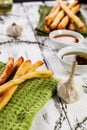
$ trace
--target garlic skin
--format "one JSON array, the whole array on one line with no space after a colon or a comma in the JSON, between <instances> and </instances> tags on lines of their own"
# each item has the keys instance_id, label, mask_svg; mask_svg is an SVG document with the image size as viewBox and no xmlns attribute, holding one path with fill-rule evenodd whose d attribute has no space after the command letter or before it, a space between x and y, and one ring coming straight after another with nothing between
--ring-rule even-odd
<instances>
[{"instance_id":1,"label":"garlic skin","mask_svg":"<svg viewBox=\"0 0 87 130\"><path fill-rule=\"evenodd\" d=\"M6 31L7 35L13 37L17 37L21 36L22 32L22 28L18 25L15 23L12 24L12 25L8 27Z\"/></svg>"},{"instance_id":2,"label":"garlic skin","mask_svg":"<svg viewBox=\"0 0 87 130\"><path fill-rule=\"evenodd\" d=\"M61 98L66 102L69 103L73 103L79 100L83 94L83 89L81 83L77 80L73 80L75 81L71 84L68 84L66 80L66 82L61 82L63 83L58 84L57 89L57 95Z\"/></svg>"},{"instance_id":3,"label":"garlic skin","mask_svg":"<svg viewBox=\"0 0 87 130\"><path fill-rule=\"evenodd\" d=\"M57 87L57 95L61 98L67 103L73 103L79 100L83 94L83 91L82 84L81 80L77 79L74 79L74 76L76 64L75 61L72 67L72 70L70 76L68 80L63 82L63 81L58 84Z\"/></svg>"}]
</instances>

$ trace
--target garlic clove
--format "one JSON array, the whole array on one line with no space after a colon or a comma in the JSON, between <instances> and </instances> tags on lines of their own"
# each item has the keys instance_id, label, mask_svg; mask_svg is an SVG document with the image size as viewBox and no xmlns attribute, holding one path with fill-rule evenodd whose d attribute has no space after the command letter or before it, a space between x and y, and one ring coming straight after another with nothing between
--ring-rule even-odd
<instances>
[{"instance_id":1,"label":"garlic clove","mask_svg":"<svg viewBox=\"0 0 87 130\"><path fill-rule=\"evenodd\" d=\"M17 37L21 36L22 32L22 28L18 25L15 23L12 24L12 25L8 27L6 31L7 35L13 37Z\"/></svg>"},{"instance_id":2,"label":"garlic clove","mask_svg":"<svg viewBox=\"0 0 87 130\"><path fill-rule=\"evenodd\" d=\"M57 95L61 98L67 103L73 103L79 100L83 94L83 92L84 92L81 84L79 80L79 83L77 79L75 79L73 85L70 85L72 86L68 88L68 86L67 82L60 82L62 83L58 84L57 89Z\"/></svg>"},{"instance_id":3,"label":"garlic clove","mask_svg":"<svg viewBox=\"0 0 87 130\"><path fill-rule=\"evenodd\" d=\"M66 102L68 103L72 103L78 101L83 94L82 82L80 80L74 79L75 70L76 66L76 62L74 62L72 68L70 76L71 77L67 78L69 79L63 82L60 82L57 86L57 95L61 98Z\"/></svg>"}]
</instances>

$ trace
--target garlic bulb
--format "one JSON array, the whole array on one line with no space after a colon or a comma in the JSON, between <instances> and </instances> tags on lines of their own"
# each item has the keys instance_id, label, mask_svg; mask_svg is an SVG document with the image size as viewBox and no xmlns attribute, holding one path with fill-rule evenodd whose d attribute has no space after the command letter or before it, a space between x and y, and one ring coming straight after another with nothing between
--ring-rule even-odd
<instances>
[{"instance_id":1,"label":"garlic bulb","mask_svg":"<svg viewBox=\"0 0 87 130\"><path fill-rule=\"evenodd\" d=\"M7 35L13 37L17 37L21 35L22 33L22 28L18 25L15 23L12 24L12 25L8 27L6 31Z\"/></svg>"},{"instance_id":2,"label":"garlic bulb","mask_svg":"<svg viewBox=\"0 0 87 130\"><path fill-rule=\"evenodd\" d=\"M72 66L72 68L70 76L68 80L64 82L61 82L61 83L57 85L57 95L61 98L66 102L68 103L72 103L80 99L80 98L83 94L83 92L82 85L80 80L74 80L74 77L76 65L78 63L74 62Z\"/></svg>"}]
</instances>

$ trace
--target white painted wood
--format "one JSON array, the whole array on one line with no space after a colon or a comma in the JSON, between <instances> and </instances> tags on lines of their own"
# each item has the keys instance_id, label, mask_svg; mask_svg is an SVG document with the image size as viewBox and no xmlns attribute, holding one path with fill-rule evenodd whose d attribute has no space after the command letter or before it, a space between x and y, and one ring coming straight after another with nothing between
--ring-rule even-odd
<instances>
[{"instance_id":1,"label":"white painted wood","mask_svg":"<svg viewBox=\"0 0 87 130\"><path fill-rule=\"evenodd\" d=\"M4 59L4 62L7 62L9 57L11 57L11 56L15 58L15 61L18 57L23 56L25 60L28 59L30 59L32 63L37 62L35 61L42 60L43 62L43 57L41 56L41 52L37 44L28 44L19 42L21 43L19 44L15 43L11 44L7 44L0 46L0 50L1 54L0 57L0 61L3 61ZM45 68L46 69L45 65L43 65L43 66L39 68L44 69Z\"/></svg>"},{"instance_id":2,"label":"white painted wood","mask_svg":"<svg viewBox=\"0 0 87 130\"><path fill-rule=\"evenodd\" d=\"M66 128L68 130L70 130L70 128L67 121L65 117L65 115L62 109L61 103L57 100L57 104L55 104L59 106L57 106L57 110L54 103L54 100L52 99L50 99L41 110L41 111L38 112L35 118L31 127L31 130L59 130L57 129L64 130ZM63 114L60 115L60 114L61 113ZM61 126L60 124L61 121ZM60 112L59 114L59 112L60 110Z\"/></svg>"},{"instance_id":3,"label":"white painted wood","mask_svg":"<svg viewBox=\"0 0 87 130\"><path fill-rule=\"evenodd\" d=\"M87 23L87 14L86 16L87 10L87 4L82 4L81 6L81 10L80 8L81 12L86 20Z\"/></svg>"},{"instance_id":4,"label":"white painted wood","mask_svg":"<svg viewBox=\"0 0 87 130\"><path fill-rule=\"evenodd\" d=\"M63 130L66 126L67 130L70 130L70 125L69 127L68 122L62 109L63 117L64 115L65 119L62 124L61 128L60 129L60 125L55 123L60 121L60 112L56 110L53 100L51 101L50 99L48 102L36 116L34 120L32 125L31 130L46 130L44 129L51 130L57 130L59 126L59 129ZM35 30L35 28L37 25L39 18L38 9L39 5L40 5L44 4L42 3L39 4L39 2L37 7L37 4L33 5L32 4L33 3L28 3L30 4L23 4L25 7L26 12L28 17L30 21L32 26L33 26L33 30ZM37 37L39 41L40 42L44 41L46 37ZM51 68L49 66L48 62L47 55L46 55L45 60L46 61L49 68L50 70ZM43 116L44 115L46 115L46 113L48 117L46 118L48 118L45 122ZM60 105L61 107L61 103L59 103ZM44 51L46 49L42 50ZM48 53L44 53L46 54L47 54ZM43 55L43 51L42 53ZM32 7L33 6L33 9ZM47 45L48 47L48 44Z\"/></svg>"},{"instance_id":5,"label":"white painted wood","mask_svg":"<svg viewBox=\"0 0 87 130\"><path fill-rule=\"evenodd\" d=\"M53 50L50 41L48 37L38 36L35 33L35 28L37 25L39 19L39 15L38 11L39 5L44 5L44 3L41 2L27 2L29 3L18 4L14 4L12 10L11 14L7 16L2 16L0 17L4 20L2 21L0 21L0 43L13 40L12 43L0 44L0 52L1 50L2 54L0 54L0 60L6 62L9 57L13 55L16 60L19 56L23 56L26 59L31 59L32 62L34 62L38 60L43 60L44 57L46 62L46 63L49 69L52 69L54 73L54 76L60 78L64 80L65 78L66 80L69 75L69 71L68 73L61 65L58 59L57 55L57 51ZM65 103L57 97L55 96L50 99L41 110L42 111L39 111L35 117L31 127L31 130L87 130L87 87L85 87L84 86L85 93L83 97L77 102L72 104L67 104ZM15 22L23 28L23 32L21 37L19 37L20 40L27 41L38 41L42 43L43 42L45 46L39 47L38 44L29 44L25 42L21 43L15 42L15 39L7 36L6 33L6 29L12 22ZM78 78L82 80L83 81L83 85L86 85L87 86L87 75L83 74L85 75L77 75L76 78ZM45 4L50 6L54 5L57 3L55 1L51 2L46 1ZM82 6L81 11L82 9L85 15L85 13L84 8L85 10L86 5L84 6ZM84 46L85 47L87 47L87 39L85 39ZM46 69L45 63L40 69ZM61 120L61 129L59 123ZM79 127L76 126L79 125ZM80 126L79 124L80 122Z\"/></svg>"},{"instance_id":6,"label":"white painted wood","mask_svg":"<svg viewBox=\"0 0 87 130\"><path fill-rule=\"evenodd\" d=\"M33 24L33 29L35 29L35 27L36 27L39 20L39 17L38 8L41 4L42 5L44 4L41 2L34 2L36 3L32 2L28 2L30 3L25 4L27 3L22 4L24 5L25 11L27 15L27 16L29 19L31 23L32 26Z\"/></svg>"},{"instance_id":7,"label":"white painted wood","mask_svg":"<svg viewBox=\"0 0 87 130\"><path fill-rule=\"evenodd\" d=\"M49 6L56 6L54 5L58 4L58 2L53 0L54 1L45 1L45 4Z\"/></svg>"},{"instance_id":8,"label":"white painted wood","mask_svg":"<svg viewBox=\"0 0 87 130\"><path fill-rule=\"evenodd\" d=\"M67 107L67 115L73 129L74 130L83 130L81 129L87 130L87 101L86 103L87 99L87 94L86 93L82 96L84 97L80 97L82 98L78 101L72 104L68 104ZM79 126L78 124L79 122Z\"/></svg>"},{"instance_id":9,"label":"white painted wood","mask_svg":"<svg viewBox=\"0 0 87 130\"><path fill-rule=\"evenodd\" d=\"M26 15L24 9L21 4L17 4L15 5L14 3L13 8L13 9L11 13L9 14L11 15L1 17L3 18L3 22L0 23L0 29L1 27L0 32L0 33L4 35L5 36L0 37L1 41L0 39L0 43L2 40L5 41L6 41L7 38L9 40L13 38L6 36L7 32L6 34L6 29L10 26L11 26L12 23L15 23L22 27L22 36L19 38L23 40L36 41L36 38L34 37L34 33L33 33L31 25L30 25Z\"/></svg>"}]
</instances>

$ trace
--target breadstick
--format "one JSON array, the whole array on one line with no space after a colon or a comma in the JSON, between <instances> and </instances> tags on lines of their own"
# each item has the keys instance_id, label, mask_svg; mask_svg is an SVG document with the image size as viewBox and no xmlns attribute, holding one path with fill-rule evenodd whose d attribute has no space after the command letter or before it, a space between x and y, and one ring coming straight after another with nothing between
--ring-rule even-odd
<instances>
[{"instance_id":1,"label":"breadstick","mask_svg":"<svg viewBox=\"0 0 87 130\"><path fill-rule=\"evenodd\" d=\"M0 110L6 105L12 96L16 89L17 89L18 85L15 85L13 86L4 92L0 97ZM31 63L31 62L32 61L28 60L24 62L23 62L19 68L18 69L14 77L14 79L20 77L18 76L23 76L21 75L25 74L29 67ZM19 64L19 62L17 59L16 64Z\"/></svg>"},{"instance_id":2,"label":"breadstick","mask_svg":"<svg viewBox=\"0 0 87 130\"><path fill-rule=\"evenodd\" d=\"M27 61L23 62L17 71L14 77L14 79L19 77L27 73L34 71L40 66L44 63L42 61L38 61L33 64L32 65L30 60ZM6 105L12 96L16 89L17 89L18 85L15 85L13 86L4 92L0 98L0 110Z\"/></svg>"},{"instance_id":3,"label":"breadstick","mask_svg":"<svg viewBox=\"0 0 87 130\"><path fill-rule=\"evenodd\" d=\"M57 28L60 29L65 29L67 25L69 22L69 17L70 16L66 15L65 16L58 25ZM71 8L71 6L67 6L70 8L72 9L70 10L74 11L72 12L76 14L79 10L80 8L80 4L75 5L77 6ZM70 5L71 5L71 4L70 3Z\"/></svg>"},{"instance_id":4,"label":"breadstick","mask_svg":"<svg viewBox=\"0 0 87 130\"><path fill-rule=\"evenodd\" d=\"M59 24L60 20L64 17L64 10L61 16L57 15L50 27L51 27L51 29L56 29L56 28L61 29L61 27L63 25ZM69 21L69 18L68 17L64 18L64 21L61 23L64 24L64 26L62 27L62 29L65 28L65 25L67 25ZM74 5L75 6L78 3L78 1L75 1L74 3L70 4L67 6L69 9L72 9ZM77 11L78 7L76 6L76 8L73 9L75 13L75 11ZM66 5L66 4L65 5ZM60 12L59 13L60 13ZM58 24L59 24L59 25Z\"/></svg>"},{"instance_id":5,"label":"breadstick","mask_svg":"<svg viewBox=\"0 0 87 130\"><path fill-rule=\"evenodd\" d=\"M77 30L76 29L74 22L71 21L68 26L68 29L73 31Z\"/></svg>"},{"instance_id":6,"label":"breadstick","mask_svg":"<svg viewBox=\"0 0 87 130\"><path fill-rule=\"evenodd\" d=\"M15 63L13 67L15 71L24 61L24 58L22 56L18 58Z\"/></svg>"},{"instance_id":7,"label":"breadstick","mask_svg":"<svg viewBox=\"0 0 87 130\"><path fill-rule=\"evenodd\" d=\"M75 0L73 3L69 4L68 8L71 9L71 8L76 6L78 4L78 0Z\"/></svg>"},{"instance_id":8,"label":"breadstick","mask_svg":"<svg viewBox=\"0 0 87 130\"><path fill-rule=\"evenodd\" d=\"M45 25L44 32L48 34L49 34L51 30L50 29L47 25Z\"/></svg>"},{"instance_id":9,"label":"breadstick","mask_svg":"<svg viewBox=\"0 0 87 130\"><path fill-rule=\"evenodd\" d=\"M57 6L53 6L53 7L50 12L46 17L46 19L47 19L52 16L56 9L58 9L58 4Z\"/></svg>"},{"instance_id":10,"label":"breadstick","mask_svg":"<svg viewBox=\"0 0 87 130\"><path fill-rule=\"evenodd\" d=\"M56 17L50 26L51 29L53 30L57 28L57 26L62 18L63 18L65 13L63 12L65 11L61 10Z\"/></svg>"},{"instance_id":11,"label":"breadstick","mask_svg":"<svg viewBox=\"0 0 87 130\"><path fill-rule=\"evenodd\" d=\"M18 69L14 77L15 78L19 77L24 74L28 71L30 64L31 66L31 61L30 60L26 60L26 61L22 63L20 67Z\"/></svg>"},{"instance_id":12,"label":"breadstick","mask_svg":"<svg viewBox=\"0 0 87 130\"><path fill-rule=\"evenodd\" d=\"M78 3L75 7L71 8L72 11L75 15L80 9L81 5L79 4Z\"/></svg>"},{"instance_id":13,"label":"breadstick","mask_svg":"<svg viewBox=\"0 0 87 130\"><path fill-rule=\"evenodd\" d=\"M29 73L34 71L39 67L42 65L43 65L43 61L38 61L33 64L30 65L32 66L30 66L27 73Z\"/></svg>"},{"instance_id":14,"label":"breadstick","mask_svg":"<svg viewBox=\"0 0 87 130\"><path fill-rule=\"evenodd\" d=\"M60 9L60 5L56 6L56 8L52 9L51 13L47 16L45 18L45 25L49 26L53 21L57 15L61 8ZM65 6L66 5L70 4L68 2L64 2Z\"/></svg>"},{"instance_id":15,"label":"breadstick","mask_svg":"<svg viewBox=\"0 0 87 130\"><path fill-rule=\"evenodd\" d=\"M68 27L69 30L71 30L75 31L76 29L76 28L74 23L71 19ZM79 11L80 7L80 4L76 5L76 6L72 8L72 12L75 14Z\"/></svg>"},{"instance_id":16,"label":"breadstick","mask_svg":"<svg viewBox=\"0 0 87 130\"><path fill-rule=\"evenodd\" d=\"M67 25L69 22L69 17L67 16L65 16L60 22L57 26L57 29L65 29Z\"/></svg>"},{"instance_id":17,"label":"breadstick","mask_svg":"<svg viewBox=\"0 0 87 130\"><path fill-rule=\"evenodd\" d=\"M55 9L53 9L51 13L47 16L45 18L45 23L48 27L52 21L53 21L60 9L60 8L59 4Z\"/></svg>"},{"instance_id":18,"label":"breadstick","mask_svg":"<svg viewBox=\"0 0 87 130\"><path fill-rule=\"evenodd\" d=\"M9 60L5 67L3 72L0 77L0 85L6 82L12 73L14 62L14 58L12 57L10 58L9 59Z\"/></svg>"},{"instance_id":19,"label":"breadstick","mask_svg":"<svg viewBox=\"0 0 87 130\"><path fill-rule=\"evenodd\" d=\"M16 71L23 61L24 60L23 57L19 57L14 65L14 58L12 56L10 59L9 57L9 62L7 63L1 76L0 77L0 85L4 83L9 79L12 74L14 74L15 70Z\"/></svg>"},{"instance_id":20,"label":"breadstick","mask_svg":"<svg viewBox=\"0 0 87 130\"><path fill-rule=\"evenodd\" d=\"M28 79L38 78L45 77L43 78L50 77L54 74L53 73L51 70L37 70L39 71L35 71L24 75L18 78L11 80L0 86L0 94L4 93L4 92L10 88L15 85L19 85L20 84Z\"/></svg>"},{"instance_id":21,"label":"breadstick","mask_svg":"<svg viewBox=\"0 0 87 130\"><path fill-rule=\"evenodd\" d=\"M82 31L86 31L86 27L84 23L82 22L78 16L77 16L69 9L67 7L62 1L63 0L57 0L57 1L60 5L61 7L70 18L75 22Z\"/></svg>"},{"instance_id":22,"label":"breadstick","mask_svg":"<svg viewBox=\"0 0 87 130\"><path fill-rule=\"evenodd\" d=\"M21 64L23 63L24 59L23 57L19 57L14 64L13 68L12 69L11 76L13 77L15 73Z\"/></svg>"}]
</instances>

